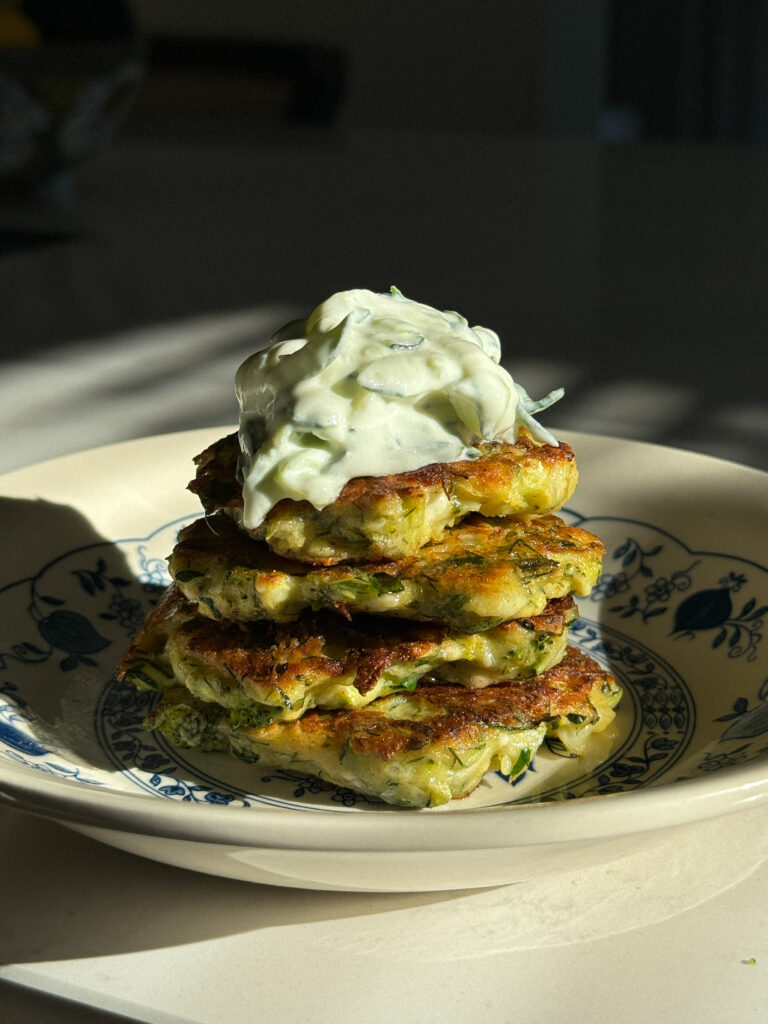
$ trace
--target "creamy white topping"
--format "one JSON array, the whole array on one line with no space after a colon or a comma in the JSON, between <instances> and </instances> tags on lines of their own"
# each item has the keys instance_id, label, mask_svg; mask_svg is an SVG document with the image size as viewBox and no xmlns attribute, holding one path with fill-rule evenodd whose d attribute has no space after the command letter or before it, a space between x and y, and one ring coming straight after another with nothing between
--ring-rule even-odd
<instances>
[{"instance_id":1,"label":"creamy white topping","mask_svg":"<svg viewBox=\"0 0 768 1024\"><path fill-rule=\"evenodd\" d=\"M480 453L475 446L480 439L514 441L524 426L538 442L558 443L532 416L563 396L560 388L535 403L500 365L499 336L484 327L472 327L456 312L443 312L408 299L393 288L390 295L360 289L335 294L315 309L306 321L292 322L275 335L269 347L249 357L236 372L236 391L240 409L241 474L244 500L244 523L249 529L260 525L270 508L283 498L306 499L319 509L334 501L346 483L356 477L402 473L432 463L476 458Z\"/></svg>"}]
</instances>

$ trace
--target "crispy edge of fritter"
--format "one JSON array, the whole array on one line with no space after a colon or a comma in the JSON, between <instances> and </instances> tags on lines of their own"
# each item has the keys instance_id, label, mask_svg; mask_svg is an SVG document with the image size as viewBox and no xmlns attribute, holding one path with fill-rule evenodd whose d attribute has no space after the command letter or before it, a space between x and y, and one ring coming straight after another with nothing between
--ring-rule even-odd
<instances>
[{"instance_id":1,"label":"crispy edge of fritter","mask_svg":"<svg viewBox=\"0 0 768 1024\"><path fill-rule=\"evenodd\" d=\"M297 721L258 727L232 727L223 709L191 699L181 686L170 692L147 720L148 728L159 728L172 743L183 747L198 746L204 751L229 751L245 761L269 767L282 767L317 776L399 806L415 807L436 806L471 793L487 772L495 768L511 778L523 773L548 731L567 724L567 730L600 731L611 722L621 691L612 674L571 646L560 666L524 683L503 683L478 692L444 684L420 683L413 694L384 697L363 708L350 711L311 711Z\"/></svg>"},{"instance_id":2,"label":"crispy edge of fritter","mask_svg":"<svg viewBox=\"0 0 768 1024\"><path fill-rule=\"evenodd\" d=\"M195 607L187 602L175 583L169 586L122 656L117 671L118 680L135 674L149 658L167 668L166 645L171 634L204 671L209 667L214 673L228 677L237 686L249 681L258 688L286 690L297 677L309 673L325 682L351 675L355 687L362 696L371 693L383 673L395 662L414 662L424 657L451 636L463 636L443 623L420 623L412 620L363 616L351 621L330 612L309 613L290 625L265 621L246 623L229 620L213 620L197 614ZM560 636L577 612L572 597L551 600L541 615L499 624L495 629L512 637L520 629ZM331 656L328 647L335 648L339 656Z\"/></svg>"},{"instance_id":3,"label":"crispy edge of fritter","mask_svg":"<svg viewBox=\"0 0 768 1024\"><path fill-rule=\"evenodd\" d=\"M116 679L121 682L130 670L141 660L162 657L168 636L182 625L194 612L194 606L190 605L177 585L172 583L163 592L158 601L148 614L139 630L135 633L128 647L122 655L115 672Z\"/></svg>"},{"instance_id":4,"label":"crispy edge of fritter","mask_svg":"<svg viewBox=\"0 0 768 1024\"><path fill-rule=\"evenodd\" d=\"M402 560L355 565L312 566L276 555L265 544L248 538L224 513L214 517L201 518L182 530L169 562L170 571L190 599L212 604L210 617L295 620L301 607L332 607L350 619L352 611L391 614L424 621L443 620L464 631L487 628L505 619L540 614L548 600L571 592L583 597L596 582L605 548L601 540L577 526L569 526L553 514L524 521L512 517L490 520L475 515L447 531L443 539ZM272 602L262 615L248 605L276 595L281 607ZM504 610L496 599L504 591L510 608ZM226 587L211 580L219 571ZM243 589L253 592L244 603L240 596ZM418 602L428 604L428 610L418 610Z\"/></svg>"},{"instance_id":5,"label":"crispy edge of fritter","mask_svg":"<svg viewBox=\"0 0 768 1024\"><path fill-rule=\"evenodd\" d=\"M384 672L396 663L413 663L432 654L453 635L460 642L468 639L458 631L451 631L445 624L419 623L411 620L358 617L350 622L339 616L323 612L303 616L297 622L289 624L215 621L199 615L181 624L175 632L174 640L200 667L232 680L235 685L249 684L249 693L255 688L289 692L299 676L308 676L320 684L351 676L355 689L364 696L373 690ZM512 637L522 629L541 634L561 635L575 612L575 602L569 597L550 601L542 615L517 622L502 623L495 629Z\"/></svg>"},{"instance_id":6,"label":"crispy edge of fritter","mask_svg":"<svg viewBox=\"0 0 768 1024\"><path fill-rule=\"evenodd\" d=\"M391 718L380 712L384 706L397 700L396 696L384 697L369 705L351 710L328 711L313 709L294 722L271 724L262 728L247 731L262 742L270 743L270 734L281 731L306 738L312 746L348 748L355 754L388 761L397 756L435 746L444 748L468 746L479 741L485 728L498 728L514 731L532 728L562 717L577 716L586 723L596 721L597 714L589 694L595 687L616 686L613 675L575 647L569 646L565 656L558 665L535 677L475 689L423 680L408 699L422 704L428 718Z\"/></svg>"},{"instance_id":7,"label":"crispy edge of fritter","mask_svg":"<svg viewBox=\"0 0 768 1024\"><path fill-rule=\"evenodd\" d=\"M182 585L204 574L202 569L175 569L176 562L213 559L228 571L236 569L261 575L266 585L278 582L284 577L311 578L320 586L332 587L348 580L380 579L440 581L443 589L469 593L475 588L482 593L495 585L493 579L509 565L531 575L544 574L572 556L602 558L606 548L601 540L579 526L570 526L554 515L538 516L525 520L508 517L493 519L472 516L443 533L443 538L402 559L351 565L313 565L276 555L262 542L248 537L227 515L198 518L180 531L171 558L171 572ZM344 613L339 601L333 604Z\"/></svg>"}]
</instances>

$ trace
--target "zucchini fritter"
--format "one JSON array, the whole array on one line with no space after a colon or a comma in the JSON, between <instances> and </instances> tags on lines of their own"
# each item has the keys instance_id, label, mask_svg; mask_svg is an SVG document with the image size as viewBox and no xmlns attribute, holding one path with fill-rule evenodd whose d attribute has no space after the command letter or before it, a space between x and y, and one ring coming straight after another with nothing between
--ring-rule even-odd
<instances>
[{"instance_id":1,"label":"zucchini fritter","mask_svg":"<svg viewBox=\"0 0 768 1024\"><path fill-rule=\"evenodd\" d=\"M594 732L608 725L621 692L612 676L585 655L570 647L561 663L536 678L475 689L423 681L412 691L389 694L362 708L335 711L311 710L294 722L273 723L265 727L233 727L227 712L214 704L196 701L181 687L167 692L160 706L147 722L177 746L232 752L245 761L307 773L396 805L411 807L435 806L471 793L488 771L498 771L511 778L524 772L548 731L554 729L565 744L581 731Z\"/></svg>"},{"instance_id":2,"label":"zucchini fritter","mask_svg":"<svg viewBox=\"0 0 768 1024\"><path fill-rule=\"evenodd\" d=\"M389 476L357 478L348 482L335 501L319 511L307 501L282 500L252 534L280 555L327 566L342 561L400 559L416 552L423 545L439 539L443 531L474 511L490 517L545 514L560 508L574 492L578 473L575 457L569 445L536 444L524 431L515 443L479 442L480 457L474 460L431 464L414 471ZM207 515L223 509L241 525L243 501L237 474L239 447L236 433L217 441L196 458L197 475L188 487L199 496Z\"/></svg>"},{"instance_id":3,"label":"zucchini fritter","mask_svg":"<svg viewBox=\"0 0 768 1024\"><path fill-rule=\"evenodd\" d=\"M421 621L440 621L465 632L482 631L507 620L539 615L552 598L587 595L597 581L605 548L600 540L582 529L567 526L554 515L524 521L501 517L490 520L472 516L444 532L441 540L398 562L313 567L278 557L263 544L245 535L228 516L221 514L196 521L182 531L169 561L170 573L186 597L208 617L285 622L295 620L304 609L333 608L347 617L361 613L393 616Z\"/></svg>"},{"instance_id":4,"label":"zucchini fritter","mask_svg":"<svg viewBox=\"0 0 768 1024\"><path fill-rule=\"evenodd\" d=\"M577 614L572 598L550 601L542 616L504 623L482 633L468 634L449 630L445 625L361 616L352 623L333 613L308 614L293 624L218 622L198 615L173 585L156 607L120 664L118 676L144 689L167 689L180 683L201 700L217 703L229 710L232 724L257 726L296 719L311 708L358 708L388 693L413 690L425 674L475 687L532 676L554 665L565 652L569 626Z\"/></svg>"}]
</instances>

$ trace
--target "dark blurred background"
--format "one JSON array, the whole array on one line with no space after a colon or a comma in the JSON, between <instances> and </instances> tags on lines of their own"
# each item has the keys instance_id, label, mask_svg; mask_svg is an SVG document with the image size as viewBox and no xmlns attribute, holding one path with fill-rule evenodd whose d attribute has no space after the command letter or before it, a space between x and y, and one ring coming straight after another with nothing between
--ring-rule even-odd
<instances>
[{"instance_id":1,"label":"dark blurred background","mask_svg":"<svg viewBox=\"0 0 768 1024\"><path fill-rule=\"evenodd\" d=\"M283 320L304 313L336 289L398 285L407 296L458 311L501 334L507 365L533 395L564 384L567 397L547 414L547 424L653 440L721 455L768 469L768 0L530 0L387 0L259 0L0 0L0 416L2 468L124 437L235 420L232 380L237 364Z\"/></svg>"}]
</instances>

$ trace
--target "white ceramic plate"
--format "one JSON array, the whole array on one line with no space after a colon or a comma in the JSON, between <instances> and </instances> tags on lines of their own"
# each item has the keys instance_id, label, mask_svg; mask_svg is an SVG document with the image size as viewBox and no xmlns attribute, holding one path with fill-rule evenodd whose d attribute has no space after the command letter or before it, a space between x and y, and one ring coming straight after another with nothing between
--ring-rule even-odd
<instances>
[{"instance_id":1,"label":"white ceramic plate","mask_svg":"<svg viewBox=\"0 0 768 1024\"><path fill-rule=\"evenodd\" d=\"M297 774L242 765L230 757L175 750L140 724L153 698L113 682L115 663L167 579L165 561L179 527L201 513L187 487L193 456L225 429L148 438L70 456L0 477L0 796L15 806L47 815L115 846L181 866L273 884L349 890L427 890L501 884L588 861L617 857L668 830L745 807L768 797L768 668L762 643L768 615L768 475L705 457L650 445L579 434L566 435L579 455L581 482L563 517L603 537L608 551L600 584L581 605L571 640L612 669L626 691L614 729L585 760L564 758L554 746L539 753L527 775L513 784L491 775L471 798L434 811L395 810Z\"/></svg>"}]
</instances>

